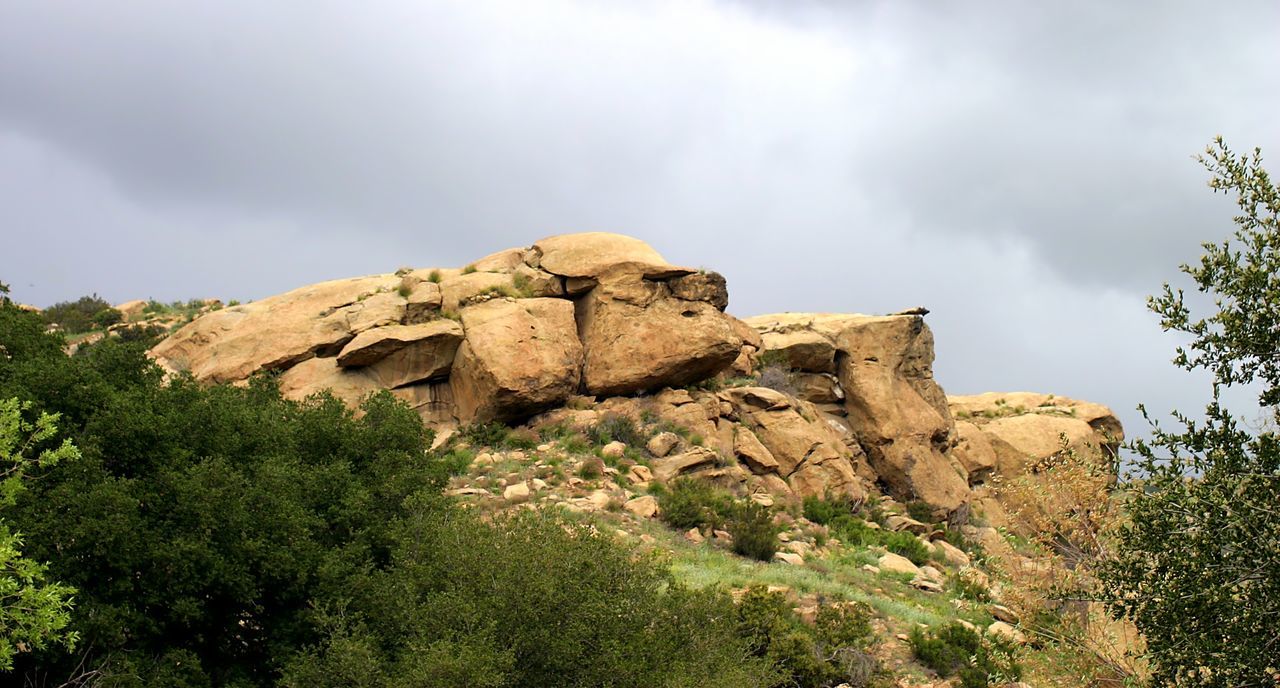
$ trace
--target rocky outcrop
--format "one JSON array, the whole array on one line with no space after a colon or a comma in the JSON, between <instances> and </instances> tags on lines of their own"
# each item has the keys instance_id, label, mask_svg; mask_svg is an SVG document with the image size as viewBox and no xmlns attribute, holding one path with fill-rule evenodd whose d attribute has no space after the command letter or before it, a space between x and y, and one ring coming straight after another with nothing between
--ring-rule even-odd
<instances>
[{"instance_id":1,"label":"rocky outcrop","mask_svg":"<svg viewBox=\"0 0 1280 688\"><path fill-rule=\"evenodd\" d=\"M360 332L384 325L401 323L405 300L395 290L399 280L393 275L378 275L319 283L251 303L218 310L201 316L158 344L150 353L162 366L173 372L189 372L199 381L226 382L242 380L261 370L283 370L316 356L334 356Z\"/></svg>"},{"instance_id":2,"label":"rocky outcrop","mask_svg":"<svg viewBox=\"0 0 1280 688\"><path fill-rule=\"evenodd\" d=\"M875 316L836 314L785 314L752 317L745 321L760 331L767 356L789 370L791 387L811 401L835 406L858 444L866 453L867 461L887 490L900 499L924 501L936 508L940 515L956 512L968 502L968 484L947 454L956 430L941 387L933 380L932 363L934 355L932 334L919 315Z\"/></svg>"},{"instance_id":3,"label":"rocky outcrop","mask_svg":"<svg viewBox=\"0 0 1280 688\"><path fill-rule=\"evenodd\" d=\"M372 391L448 382L448 394L431 393L423 419L433 423L515 418L555 406L579 391L603 395L629 394L701 381L730 366L743 353L743 326L723 311L729 300L724 279L719 274L671 265L643 241L615 234L589 233L546 238L529 247L499 251L461 269L427 268L323 283L201 316L152 349L152 356L171 373L188 372L203 382L236 382L264 370L288 371L315 358L337 360L307 365L289 375L286 393L300 397L327 386L352 403Z\"/></svg>"},{"instance_id":4,"label":"rocky outcrop","mask_svg":"<svg viewBox=\"0 0 1280 688\"><path fill-rule=\"evenodd\" d=\"M643 241L615 234L589 233L548 237L528 247L498 251L461 268L422 268L316 284L273 297L205 313L161 342L150 353L164 368L208 382L240 382L261 371L279 371L281 391L293 399L328 391L354 407L370 395L388 389L436 429L480 420L565 424L584 430L612 415L626 415L652 430L630 446L610 445L615 461L646 450L645 481L693 476L760 499L842 496L858 502L876 488L902 501L923 500L940 516L963 520L970 502L991 502L991 476L1023 472L1061 449L1060 436L1072 447L1099 446L1113 450L1123 431L1107 407L1048 395L1017 393L947 398L933 377L934 342L921 308L889 316L790 313L739 320L725 313L730 300L725 279L717 273L672 265Z\"/></svg>"}]
</instances>

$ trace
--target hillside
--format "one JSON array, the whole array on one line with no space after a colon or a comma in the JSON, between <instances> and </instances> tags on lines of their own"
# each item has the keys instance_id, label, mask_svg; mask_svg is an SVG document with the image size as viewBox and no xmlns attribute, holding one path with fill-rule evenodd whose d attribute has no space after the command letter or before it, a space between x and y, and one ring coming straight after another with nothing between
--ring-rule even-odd
<instances>
[{"instance_id":1,"label":"hillside","mask_svg":"<svg viewBox=\"0 0 1280 688\"><path fill-rule=\"evenodd\" d=\"M752 585L767 585L809 621L831 601L862 602L874 609L874 653L898 685L944 685L914 658L907 639L916 628L940 629L953 621L1020 644L1028 641L1009 591L1019 572L1060 565L1030 543L1000 485L1033 473L1065 452L1096 456L1103 467L1124 435L1117 417L1102 405L1025 391L948 398L932 372L934 339L919 309L888 315L786 313L739 319L727 314L729 286L716 272L671 265L645 243L617 234L562 235L487 256L461 268L427 267L321 283L257 301L206 312L178 329L150 351L162 368L208 383L242 384L263 371L275 375L285 396L299 400L326 389L355 408L370 394L385 389L413 408L457 466L447 492L483 513L554 507L665 558L677 578L695 586L719 585L740 596ZM701 519L663 513L692 493L686 478L710 486L712 498L763 506L780 538L767 563L745 557L726 521L704 505ZM1033 685L1072 685L1050 650L1039 639L1021 651Z\"/></svg>"}]
</instances>

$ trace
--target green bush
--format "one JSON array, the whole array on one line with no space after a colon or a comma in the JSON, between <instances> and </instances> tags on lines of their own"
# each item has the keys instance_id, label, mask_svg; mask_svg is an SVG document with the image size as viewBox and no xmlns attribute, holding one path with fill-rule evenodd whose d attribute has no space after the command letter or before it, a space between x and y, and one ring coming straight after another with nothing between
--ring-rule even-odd
<instances>
[{"instance_id":1,"label":"green bush","mask_svg":"<svg viewBox=\"0 0 1280 688\"><path fill-rule=\"evenodd\" d=\"M660 518L674 528L681 530L697 527L705 527L718 528L734 515L735 509L733 499L730 495L705 482L690 478L678 478L664 491L659 494Z\"/></svg>"},{"instance_id":2,"label":"green bush","mask_svg":"<svg viewBox=\"0 0 1280 688\"><path fill-rule=\"evenodd\" d=\"M733 551L740 555L766 562L772 560L779 547L778 534L779 528L774 524L770 510L750 499L737 505L727 524L727 529L733 539Z\"/></svg>"},{"instance_id":3,"label":"green bush","mask_svg":"<svg viewBox=\"0 0 1280 688\"><path fill-rule=\"evenodd\" d=\"M111 304L96 294L84 296L74 301L58 302L46 309L41 314L46 324L58 324L66 333L75 334L89 331L95 327L95 317L106 311L115 311Z\"/></svg>"},{"instance_id":4,"label":"green bush","mask_svg":"<svg viewBox=\"0 0 1280 688\"><path fill-rule=\"evenodd\" d=\"M645 436L639 431L634 420L630 416L619 414L607 414L595 423L587 432L588 439L597 446L602 446L614 441L622 442L629 447L643 447L646 440Z\"/></svg>"},{"instance_id":5,"label":"green bush","mask_svg":"<svg viewBox=\"0 0 1280 688\"><path fill-rule=\"evenodd\" d=\"M963 688L985 688L995 682L1001 683L1016 681L1021 677L1021 668L1015 660L1013 647L1006 642L994 639L988 640L957 622L932 630L913 629L908 641L916 658L943 677L959 674Z\"/></svg>"},{"instance_id":6,"label":"green bush","mask_svg":"<svg viewBox=\"0 0 1280 688\"><path fill-rule=\"evenodd\" d=\"M839 519L843 518L852 518L857 511L855 503L846 497L832 497L822 498L811 496L803 498L803 514L806 519L821 525L831 525Z\"/></svg>"},{"instance_id":7,"label":"green bush","mask_svg":"<svg viewBox=\"0 0 1280 688\"><path fill-rule=\"evenodd\" d=\"M484 422L477 421L460 427L458 431L457 436L475 447L486 447L500 449L505 447L512 430L500 421Z\"/></svg>"},{"instance_id":8,"label":"green bush","mask_svg":"<svg viewBox=\"0 0 1280 688\"><path fill-rule=\"evenodd\" d=\"M906 506L909 518L925 523L933 523L935 520L933 514L933 509L928 503L917 500L908 503Z\"/></svg>"},{"instance_id":9,"label":"green bush","mask_svg":"<svg viewBox=\"0 0 1280 688\"><path fill-rule=\"evenodd\" d=\"M114 308L108 308L100 311L93 316L92 323L95 328L106 329L113 325L120 323L123 319L123 314L118 310Z\"/></svg>"},{"instance_id":10,"label":"green bush","mask_svg":"<svg viewBox=\"0 0 1280 688\"><path fill-rule=\"evenodd\" d=\"M930 552L927 546L914 535L907 532L895 532L881 530L879 539L881 544L889 551L907 558L915 564L920 565L928 563L930 559Z\"/></svg>"},{"instance_id":11,"label":"green bush","mask_svg":"<svg viewBox=\"0 0 1280 688\"><path fill-rule=\"evenodd\" d=\"M865 686L879 666L864 650L871 631L869 622L870 610L865 605L851 604L821 607L815 625L802 623L782 593L770 592L763 586L752 586L743 595L737 607L737 632L754 656L768 659L785 674L783 685L817 688L847 682L852 686Z\"/></svg>"}]
</instances>

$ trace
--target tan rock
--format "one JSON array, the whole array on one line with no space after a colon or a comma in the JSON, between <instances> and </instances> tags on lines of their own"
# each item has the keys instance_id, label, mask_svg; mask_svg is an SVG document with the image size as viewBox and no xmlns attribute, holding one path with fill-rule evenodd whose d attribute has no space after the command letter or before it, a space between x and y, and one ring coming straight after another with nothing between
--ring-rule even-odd
<instances>
[{"instance_id":1,"label":"tan rock","mask_svg":"<svg viewBox=\"0 0 1280 688\"><path fill-rule=\"evenodd\" d=\"M792 374L792 380L798 397L807 401L817 404L829 404L841 403L845 397L834 376L827 373L805 373L801 372Z\"/></svg>"},{"instance_id":2,"label":"tan rock","mask_svg":"<svg viewBox=\"0 0 1280 688\"><path fill-rule=\"evenodd\" d=\"M653 461L651 467L654 478L662 482L668 482L679 476L693 471L698 468L713 467L717 462L718 457L714 452L702 447L693 447L688 452Z\"/></svg>"},{"instance_id":3,"label":"tan rock","mask_svg":"<svg viewBox=\"0 0 1280 688\"><path fill-rule=\"evenodd\" d=\"M1003 621L994 621L987 629L987 634L1020 644L1025 643L1025 636L1017 629L1013 626Z\"/></svg>"},{"instance_id":4,"label":"tan rock","mask_svg":"<svg viewBox=\"0 0 1280 688\"><path fill-rule=\"evenodd\" d=\"M440 288L438 284L427 281L415 280L410 292L406 299L405 311L403 320L405 324L416 324L430 321L439 315L443 302ZM408 275L403 279L409 279Z\"/></svg>"},{"instance_id":5,"label":"tan rock","mask_svg":"<svg viewBox=\"0 0 1280 688\"><path fill-rule=\"evenodd\" d=\"M933 543L938 549L947 563L958 568L970 566L971 562L970 557L963 551L948 542L944 540L938 540Z\"/></svg>"},{"instance_id":6,"label":"tan rock","mask_svg":"<svg viewBox=\"0 0 1280 688\"><path fill-rule=\"evenodd\" d=\"M145 300L131 300L119 304L113 307L121 313L125 322L134 322L142 318L144 310L149 302Z\"/></svg>"},{"instance_id":7,"label":"tan rock","mask_svg":"<svg viewBox=\"0 0 1280 688\"><path fill-rule=\"evenodd\" d=\"M779 551L774 554L774 560L791 565L800 566L804 565L804 557L796 553L784 551Z\"/></svg>"},{"instance_id":8,"label":"tan rock","mask_svg":"<svg viewBox=\"0 0 1280 688\"><path fill-rule=\"evenodd\" d=\"M647 282L641 286L626 284L599 285L577 302L578 323L585 351L584 382L588 393L599 395L621 395L666 386L677 387L707 378L727 367L739 355L741 344L728 317L709 304L697 301L684 301L664 295L662 286Z\"/></svg>"},{"instance_id":9,"label":"tan rock","mask_svg":"<svg viewBox=\"0 0 1280 688\"><path fill-rule=\"evenodd\" d=\"M653 480L653 475L651 469L646 466L637 464L628 469L627 478L634 484L644 484Z\"/></svg>"},{"instance_id":10,"label":"tan rock","mask_svg":"<svg viewBox=\"0 0 1280 688\"><path fill-rule=\"evenodd\" d=\"M894 573L909 574L917 577L920 573L919 568L907 558L894 553L888 552L881 556L878 562L878 568L882 571Z\"/></svg>"},{"instance_id":11,"label":"tan rock","mask_svg":"<svg viewBox=\"0 0 1280 688\"><path fill-rule=\"evenodd\" d=\"M929 525L909 517L898 515L890 515L885 518L885 524L888 529L892 531L906 531L918 535L927 533L930 529Z\"/></svg>"},{"instance_id":12,"label":"tan rock","mask_svg":"<svg viewBox=\"0 0 1280 688\"><path fill-rule=\"evenodd\" d=\"M468 266L478 272L498 272L509 273L514 271L519 266L524 264L525 249L519 248L511 248L488 255L472 263Z\"/></svg>"},{"instance_id":13,"label":"tan rock","mask_svg":"<svg viewBox=\"0 0 1280 688\"><path fill-rule=\"evenodd\" d=\"M1005 622L1009 624L1015 625L1019 623L1019 618L1016 612L1006 606L997 604L992 604L987 607L988 610L996 620Z\"/></svg>"},{"instance_id":14,"label":"tan rock","mask_svg":"<svg viewBox=\"0 0 1280 688\"><path fill-rule=\"evenodd\" d=\"M531 493L528 485L524 482L518 482L505 487L503 495L504 499L508 501L523 501L528 499Z\"/></svg>"},{"instance_id":15,"label":"tan rock","mask_svg":"<svg viewBox=\"0 0 1280 688\"><path fill-rule=\"evenodd\" d=\"M404 299L394 292L400 279L393 275L379 275L319 283L251 303L213 311L194 320L158 344L150 353L164 368L175 371L190 371L198 381L227 382L241 380L260 370L286 369L311 357L336 354L347 342L364 330L384 325L400 323L404 312Z\"/></svg>"},{"instance_id":16,"label":"tan rock","mask_svg":"<svg viewBox=\"0 0 1280 688\"><path fill-rule=\"evenodd\" d=\"M627 447L625 443L618 441L612 441L603 446L600 451L601 455L607 458L621 458L625 454Z\"/></svg>"},{"instance_id":17,"label":"tan rock","mask_svg":"<svg viewBox=\"0 0 1280 688\"><path fill-rule=\"evenodd\" d=\"M737 425L734 437L733 453L755 473L778 472L779 464L769 451L749 428Z\"/></svg>"},{"instance_id":18,"label":"tan rock","mask_svg":"<svg viewBox=\"0 0 1280 688\"><path fill-rule=\"evenodd\" d=\"M494 297L515 296L516 292L512 275L506 273L484 272L473 272L458 275L444 279L440 284L442 308L448 311L457 311L464 306L482 299L482 297Z\"/></svg>"},{"instance_id":19,"label":"tan rock","mask_svg":"<svg viewBox=\"0 0 1280 688\"><path fill-rule=\"evenodd\" d=\"M578 389L582 347L576 335L572 302L560 299L537 298L531 299L490 301L467 308L461 315L466 337L458 349L450 380L459 419L463 421L516 418L561 403Z\"/></svg>"},{"instance_id":20,"label":"tan rock","mask_svg":"<svg viewBox=\"0 0 1280 688\"><path fill-rule=\"evenodd\" d=\"M667 456L679 443L679 438L675 433L669 432L662 432L655 435L647 442L646 447L650 454L659 458Z\"/></svg>"},{"instance_id":21,"label":"tan rock","mask_svg":"<svg viewBox=\"0 0 1280 688\"><path fill-rule=\"evenodd\" d=\"M525 261L530 265L562 277L595 279L619 273L633 274L650 279L668 278L695 273L691 269L672 266L644 241L618 234L594 232L554 236L537 241Z\"/></svg>"},{"instance_id":22,"label":"tan rock","mask_svg":"<svg viewBox=\"0 0 1280 688\"><path fill-rule=\"evenodd\" d=\"M718 273L709 271L701 271L672 279L667 282L672 294L675 298L687 301L698 301L708 303L720 311L724 311L727 307L729 299L725 278Z\"/></svg>"},{"instance_id":23,"label":"tan rock","mask_svg":"<svg viewBox=\"0 0 1280 688\"><path fill-rule=\"evenodd\" d=\"M766 351L777 352L784 356L791 369L819 373L836 373L835 360L836 345L829 338L811 330L794 329L781 331L768 330L762 331L762 339ZM748 319L747 323L755 323L757 319Z\"/></svg>"},{"instance_id":24,"label":"tan rock","mask_svg":"<svg viewBox=\"0 0 1280 688\"><path fill-rule=\"evenodd\" d=\"M997 457L989 436L974 424L966 421L956 421L957 443L950 454L959 462L966 473L970 485L982 483L988 479L996 467Z\"/></svg>"},{"instance_id":25,"label":"tan rock","mask_svg":"<svg viewBox=\"0 0 1280 688\"><path fill-rule=\"evenodd\" d=\"M1029 466L1062 450L1061 436L1065 436L1069 447L1079 449L1089 445L1097 446L1099 439L1089 424L1080 419L1033 413L999 418L981 426L983 432L989 437L997 458L997 469L1000 474L1011 477L1020 474Z\"/></svg>"},{"instance_id":26,"label":"tan rock","mask_svg":"<svg viewBox=\"0 0 1280 688\"><path fill-rule=\"evenodd\" d=\"M624 509L633 514L641 518L651 518L655 516L659 513L659 506L657 501L653 496L645 495L628 500L624 505Z\"/></svg>"},{"instance_id":27,"label":"tan rock","mask_svg":"<svg viewBox=\"0 0 1280 688\"><path fill-rule=\"evenodd\" d=\"M415 325L391 325L368 330L358 335L344 347L337 357L338 365L344 367L373 366L386 387L395 387L423 380L447 375L453 361L456 350L463 338L463 327L453 320L437 320Z\"/></svg>"},{"instance_id":28,"label":"tan rock","mask_svg":"<svg viewBox=\"0 0 1280 688\"><path fill-rule=\"evenodd\" d=\"M686 532L684 536L686 540L694 544L702 544L706 539L699 529L695 527Z\"/></svg>"}]
</instances>

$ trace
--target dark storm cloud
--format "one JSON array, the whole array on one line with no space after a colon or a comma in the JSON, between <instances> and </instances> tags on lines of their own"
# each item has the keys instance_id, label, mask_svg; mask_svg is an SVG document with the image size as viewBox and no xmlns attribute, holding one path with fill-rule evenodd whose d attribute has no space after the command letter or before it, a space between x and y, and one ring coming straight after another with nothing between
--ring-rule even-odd
<instances>
[{"instance_id":1,"label":"dark storm cloud","mask_svg":"<svg viewBox=\"0 0 1280 688\"><path fill-rule=\"evenodd\" d=\"M779 310L887 311L927 304L939 344L938 377L952 391L1030 388L1097 399L1126 410L1142 399L1187 407L1193 387L1166 364L1173 345L1144 311L1142 299L1207 241L1229 232L1230 204L1209 194L1192 156L1217 132L1238 146L1278 150L1275 40L1280 12L1273 3L1132 3L669 2L647 3L529 2L277 3L182 4L157 0L76 5L9 1L0 5L0 272L21 299L43 304L97 290L109 298L262 297L303 283L412 265L458 265L488 252L563 231L610 230L642 236L671 259L724 271L738 315Z\"/></svg>"}]
</instances>

